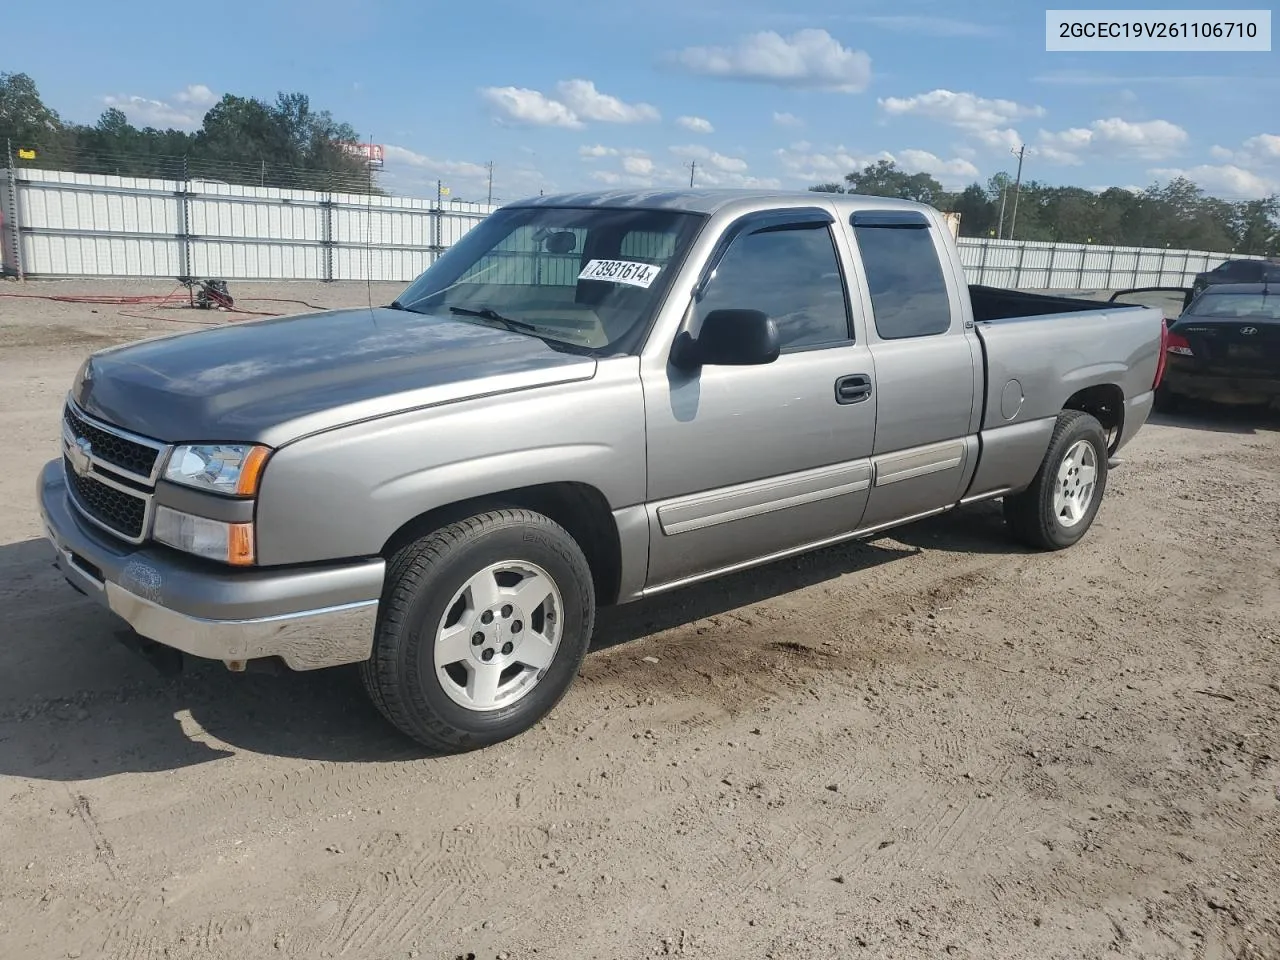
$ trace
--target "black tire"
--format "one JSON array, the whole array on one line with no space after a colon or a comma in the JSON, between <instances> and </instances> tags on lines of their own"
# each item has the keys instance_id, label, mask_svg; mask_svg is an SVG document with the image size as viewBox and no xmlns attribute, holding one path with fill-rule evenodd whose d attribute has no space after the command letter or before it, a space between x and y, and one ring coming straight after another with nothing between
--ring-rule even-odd
<instances>
[{"instance_id":1,"label":"black tire","mask_svg":"<svg viewBox=\"0 0 1280 960\"><path fill-rule=\"evenodd\" d=\"M1105 494L1108 458L1106 433L1097 419L1090 414L1074 410L1065 410L1060 414L1042 463L1030 487L1026 490L1004 499L1004 517L1011 532L1020 541L1037 550L1058 550L1072 546L1082 538L1091 526ZM1060 466L1072 447L1083 439L1093 445L1096 463L1095 487L1089 504L1080 520L1072 526L1065 525L1054 511L1054 498Z\"/></svg>"},{"instance_id":2,"label":"black tire","mask_svg":"<svg viewBox=\"0 0 1280 960\"><path fill-rule=\"evenodd\" d=\"M525 509L497 509L445 526L403 547L389 561L372 656L361 665L362 679L371 701L393 726L434 752L451 753L480 748L517 736L545 717L564 696L581 666L593 634L596 605L591 569L579 545L563 528L545 516ZM484 713L456 703L446 692L436 672L434 657L435 631L456 592L477 572L494 563L510 560L536 564L548 574L560 592L564 607L560 641L550 665L525 696L508 706Z\"/></svg>"}]
</instances>

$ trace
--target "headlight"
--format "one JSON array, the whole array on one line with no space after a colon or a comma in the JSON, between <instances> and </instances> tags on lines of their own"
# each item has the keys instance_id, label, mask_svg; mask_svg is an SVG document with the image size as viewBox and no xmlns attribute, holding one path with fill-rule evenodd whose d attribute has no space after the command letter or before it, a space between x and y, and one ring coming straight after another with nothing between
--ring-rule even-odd
<instances>
[{"instance_id":1,"label":"headlight","mask_svg":"<svg viewBox=\"0 0 1280 960\"><path fill-rule=\"evenodd\" d=\"M269 452L268 448L254 445L219 444L215 445L188 445L175 447L166 469L164 479L198 489L229 495L250 496L257 492L258 483Z\"/></svg>"},{"instance_id":2,"label":"headlight","mask_svg":"<svg viewBox=\"0 0 1280 960\"><path fill-rule=\"evenodd\" d=\"M153 529L154 540L194 555L238 566L252 565L256 558L254 530L252 523L228 523L191 515L160 505L156 508Z\"/></svg>"}]
</instances>

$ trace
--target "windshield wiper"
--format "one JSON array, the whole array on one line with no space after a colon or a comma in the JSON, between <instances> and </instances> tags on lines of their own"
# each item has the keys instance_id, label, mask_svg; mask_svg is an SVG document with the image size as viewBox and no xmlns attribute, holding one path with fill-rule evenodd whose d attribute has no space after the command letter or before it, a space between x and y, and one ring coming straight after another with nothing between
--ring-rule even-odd
<instances>
[{"instance_id":1,"label":"windshield wiper","mask_svg":"<svg viewBox=\"0 0 1280 960\"><path fill-rule=\"evenodd\" d=\"M514 331L536 332L540 329L536 325L506 317L487 307L475 309L453 306L449 307L451 313L477 317L499 323Z\"/></svg>"}]
</instances>

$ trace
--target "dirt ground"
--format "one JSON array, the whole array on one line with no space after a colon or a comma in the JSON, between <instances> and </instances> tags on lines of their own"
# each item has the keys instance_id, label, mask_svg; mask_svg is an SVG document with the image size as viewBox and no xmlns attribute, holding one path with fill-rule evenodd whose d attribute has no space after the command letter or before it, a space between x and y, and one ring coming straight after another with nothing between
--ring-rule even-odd
<instances>
[{"instance_id":1,"label":"dirt ground","mask_svg":"<svg viewBox=\"0 0 1280 960\"><path fill-rule=\"evenodd\" d=\"M116 622L72 591L52 568L33 502L38 467L55 454L60 400L83 356L116 341L184 328L133 307L0 299L0 958L34 958L635 958L670 955L698 958L1280 958L1280 421L1226 412L1150 424L1127 451L1088 539L1059 555L1029 554L1009 545L994 504L604 614L582 677L547 722L517 740L464 757L428 758L380 721L347 669L288 676L234 675L205 663L167 680L113 639ZM364 286L231 284L233 295L296 298L324 306L365 303ZM168 293L169 284L0 284L0 293ZM252 309L294 311L301 305L241 300Z\"/></svg>"}]
</instances>

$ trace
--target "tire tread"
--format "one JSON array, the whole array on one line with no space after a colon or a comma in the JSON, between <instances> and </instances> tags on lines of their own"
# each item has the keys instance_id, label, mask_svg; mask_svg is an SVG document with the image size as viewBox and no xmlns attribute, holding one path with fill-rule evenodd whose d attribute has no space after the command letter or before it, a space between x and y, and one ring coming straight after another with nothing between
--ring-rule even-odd
<instances>
[{"instance_id":1,"label":"tire tread","mask_svg":"<svg viewBox=\"0 0 1280 960\"><path fill-rule=\"evenodd\" d=\"M1032 483L1026 490L1004 499L1004 518L1015 539L1036 550L1059 550L1077 543L1092 524L1092 517L1077 536L1064 543L1056 534L1057 528L1052 521L1052 501L1058 461L1063 454L1067 435L1074 433L1096 433L1103 451L1099 465L1098 489L1095 494L1096 499L1092 509L1095 513L1105 492L1107 468L1106 434L1096 417L1083 411L1068 409L1059 414L1042 462Z\"/></svg>"},{"instance_id":2,"label":"tire tread","mask_svg":"<svg viewBox=\"0 0 1280 960\"><path fill-rule=\"evenodd\" d=\"M400 672L404 644L413 642L408 634L408 612L429 573L458 550L495 529L512 526L541 527L554 535L552 541L574 542L565 529L543 514L520 508L494 509L448 524L399 549L388 563L372 655L360 665L361 679L369 699L388 722L434 751L453 752L475 745L475 735L460 731L428 710L411 710L411 692ZM564 559L591 585L591 572L581 551L561 550ZM594 604L589 602L583 630L590 636L594 625Z\"/></svg>"}]
</instances>

